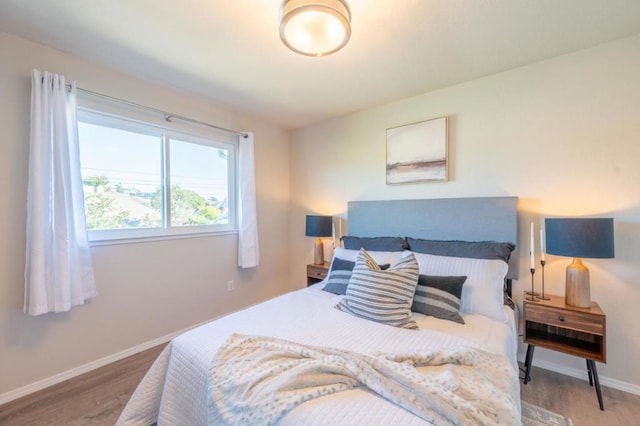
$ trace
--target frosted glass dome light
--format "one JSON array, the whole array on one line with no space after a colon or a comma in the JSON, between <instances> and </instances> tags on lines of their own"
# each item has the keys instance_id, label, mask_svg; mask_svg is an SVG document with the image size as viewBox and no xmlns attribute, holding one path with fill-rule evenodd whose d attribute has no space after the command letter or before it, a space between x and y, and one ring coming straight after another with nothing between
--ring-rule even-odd
<instances>
[{"instance_id":1,"label":"frosted glass dome light","mask_svg":"<svg viewBox=\"0 0 640 426\"><path fill-rule=\"evenodd\" d=\"M326 56L339 50L347 44L351 35L350 21L351 17L350 9L344 0L284 0L280 8L280 37L285 45L292 50L300 54L310 56Z\"/></svg>"}]
</instances>

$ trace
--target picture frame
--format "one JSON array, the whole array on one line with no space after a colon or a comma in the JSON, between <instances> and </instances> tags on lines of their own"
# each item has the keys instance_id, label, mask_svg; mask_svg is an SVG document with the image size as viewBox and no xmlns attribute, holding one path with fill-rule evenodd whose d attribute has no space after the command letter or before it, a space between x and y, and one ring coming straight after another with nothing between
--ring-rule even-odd
<instances>
[{"instance_id":1,"label":"picture frame","mask_svg":"<svg viewBox=\"0 0 640 426\"><path fill-rule=\"evenodd\" d=\"M386 183L390 185L397 184L421 182L448 182L448 117L445 116L386 129Z\"/></svg>"}]
</instances>

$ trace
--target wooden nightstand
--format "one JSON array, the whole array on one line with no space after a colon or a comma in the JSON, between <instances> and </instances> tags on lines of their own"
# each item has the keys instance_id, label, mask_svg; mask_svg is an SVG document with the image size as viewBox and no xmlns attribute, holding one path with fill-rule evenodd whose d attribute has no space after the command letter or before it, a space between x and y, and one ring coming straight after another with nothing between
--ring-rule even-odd
<instances>
[{"instance_id":1,"label":"wooden nightstand","mask_svg":"<svg viewBox=\"0 0 640 426\"><path fill-rule=\"evenodd\" d=\"M330 264L326 262L323 264L307 264L307 286L314 284L321 281L326 278L329 270Z\"/></svg>"},{"instance_id":2,"label":"wooden nightstand","mask_svg":"<svg viewBox=\"0 0 640 426\"><path fill-rule=\"evenodd\" d=\"M535 302L527 300L525 294L524 303L524 342L528 344L525 362L525 370L524 385L530 380L530 371L535 346L538 346L587 359L586 360L590 386L595 386L600 409L604 410L599 380L595 361L606 363L606 316L597 303L593 302L590 308L582 308L566 305L564 297L547 295L551 300L542 300Z\"/></svg>"}]
</instances>

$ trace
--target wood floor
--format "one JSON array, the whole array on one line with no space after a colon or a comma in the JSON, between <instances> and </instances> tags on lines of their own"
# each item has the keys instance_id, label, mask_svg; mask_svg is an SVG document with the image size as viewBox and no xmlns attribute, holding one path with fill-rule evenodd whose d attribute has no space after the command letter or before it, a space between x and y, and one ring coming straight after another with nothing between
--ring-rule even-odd
<instances>
[{"instance_id":1,"label":"wood floor","mask_svg":"<svg viewBox=\"0 0 640 426\"><path fill-rule=\"evenodd\" d=\"M165 345L161 345L51 387L0 406L0 426L43 425L70 425L74 426L97 425L114 425L129 398L153 362Z\"/></svg>"},{"instance_id":2,"label":"wood floor","mask_svg":"<svg viewBox=\"0 0 640 426\"><path fill-rule=\"evenodd\" d=\"M0 426L37 425L113 425L126 404L133 391L164 346L162 345L80 376L9 403L0 407ZM584 381L534 367L531 374L532 381L526 385L521 385L521 396L522 400L570 417L574 426L628 426L640 424L640 396L602 387L605 411L600 411L594 389Z\"/></svg>"},{"instance_id":3,"label":"wood floor","mask_svg":"<svg viewBox=\"0 0 640 426\"><path fill-rule=\"evenodd\" d=\"M631 426L640 425L640 396L601 386L605 411L600 411L595 390L586 380L582 380L560 374L547 370L534 367L531 373L532 381L525 385L521 384L521 400L547 409L571 418L574 426Z\"/></svg>"}]
</instances>

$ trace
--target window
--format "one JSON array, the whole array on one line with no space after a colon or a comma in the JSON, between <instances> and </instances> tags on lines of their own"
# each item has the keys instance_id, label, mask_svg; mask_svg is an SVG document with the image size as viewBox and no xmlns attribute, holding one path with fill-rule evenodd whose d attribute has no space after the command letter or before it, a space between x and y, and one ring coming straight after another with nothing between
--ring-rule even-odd
<instances>
[{"instance_id":1,"label":"window","mask_svg":"<svg viewBox=\"0 0 640 426\"><path fill-rule=\"evenodd\" d=\"M87 225L91 241L165 236L230 231L235 229L235 188L236 142L215 140L211 137L191 134L113 115L80 109L78 115L81 169Z\"/></svg>"}]
</instances>

